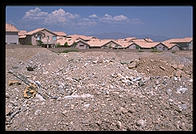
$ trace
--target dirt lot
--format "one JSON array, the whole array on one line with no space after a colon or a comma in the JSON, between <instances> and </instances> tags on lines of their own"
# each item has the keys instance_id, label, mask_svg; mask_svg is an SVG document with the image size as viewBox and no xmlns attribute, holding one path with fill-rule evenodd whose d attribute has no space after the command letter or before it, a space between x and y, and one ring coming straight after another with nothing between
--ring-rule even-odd
<instances>
[{"instance_id":1,"label":"dirt lot","mask_svg":"<svg viewBox=\"0 0 196 134\"><path fill-rule=\"evenodd\" d=\"M38 130L47 131L76 131L74 130L93 131L113 130L122 131L131 131L140 130L145 131L150 130L160 131L164 130L173 131L189 131L193 130L193 94L192 61L192 51L180 51L175 53L167 52L149 52L103 51L95 51L60 53L55 53L45 48L36 47L12 46L6 46L6 102L5 106L6 114L5 128L9 131L17 131L21 130L28 131L34 131ZM29 81L37 86L31 89L31 92L24 92L27 85L23 81ZM15 76L8 71L14 72Z\"/></svg>"}]
</instances>

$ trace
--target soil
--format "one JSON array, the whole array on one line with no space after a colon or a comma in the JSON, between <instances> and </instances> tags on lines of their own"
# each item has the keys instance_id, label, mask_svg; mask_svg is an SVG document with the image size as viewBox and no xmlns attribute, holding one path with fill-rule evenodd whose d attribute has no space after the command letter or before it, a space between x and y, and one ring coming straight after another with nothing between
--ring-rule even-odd
<instances>
[{"instance_id":1,"label":"soil","mask_svg":"<svg viewBox=\"0 0 196 134\"><path fill-rule=\"evenodd\" d=\"M6 112L5 129L8 131L91 131L149 131L161 131L165 130L170 131L193 131L193 98L192 51L179 51L174 53L170 52L144 52L112 50L108 51L86 51L63 53L56 53L45 48L35 47L31 47L12 45L14 46L6 46L6 99L5 108ZM17 78L12 74L8 73L9 70L16 72L37 83L37 88L46 92L51 97L47 98L37 93L35 97L24 97L24 91L27 86L24 82ZM26 67L33 67L32 71L28 71ZM12 84L8 83L12 80Z\"/></svg>"}]
</instances>

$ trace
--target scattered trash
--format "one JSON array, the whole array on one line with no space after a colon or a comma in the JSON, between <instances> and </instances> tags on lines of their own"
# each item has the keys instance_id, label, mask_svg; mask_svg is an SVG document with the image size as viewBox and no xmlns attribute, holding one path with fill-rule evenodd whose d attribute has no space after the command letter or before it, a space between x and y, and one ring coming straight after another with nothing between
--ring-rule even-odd
<instances>
[{"instance_id":1,"label":"scattered trash","mask_svg":"<svg viewBox=\"0 0 196 134\"><path fill-rule=\"evenodd\" d=\"M16 85L21 85L21 83L19 81L15 80L9 80L8 83L9 86Z\"/></svg>"},{"instance_id":2,"label":"scattered trash","mask_svg":"<svg viewBox=\"0 0 196 134\"><path fill-rule=\"evenodd\" d=\"M26 87L24 91L24 98L28 98L26 99L30 98L34 98L37 92L37 88L36 85L32 84L31 85Z\"/></svg>"}]
</instances>

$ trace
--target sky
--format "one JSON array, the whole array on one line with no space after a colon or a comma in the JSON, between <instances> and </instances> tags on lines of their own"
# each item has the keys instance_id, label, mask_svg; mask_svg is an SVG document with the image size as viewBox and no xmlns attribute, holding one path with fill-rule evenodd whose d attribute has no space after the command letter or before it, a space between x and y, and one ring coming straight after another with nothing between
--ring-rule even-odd
<instances>
[{"instance_id":1,"label":"sky","mask_svg":"<svg viewBox=\"0 0 196 134\"><path fill-rule=\"evenodd\" d=\"M52 31L62 31L68 34L78 34L91 35L101 33L110 33L115 32L136 34L137 35L152 34L150 35L166 36L171 38L182 37L192 37L193 31L193 10L192 6L6 6L6 23L12 24L16 26L19 30L23 30L30 31L42 27L46 28Z\"/></svg>"}]
</instances>

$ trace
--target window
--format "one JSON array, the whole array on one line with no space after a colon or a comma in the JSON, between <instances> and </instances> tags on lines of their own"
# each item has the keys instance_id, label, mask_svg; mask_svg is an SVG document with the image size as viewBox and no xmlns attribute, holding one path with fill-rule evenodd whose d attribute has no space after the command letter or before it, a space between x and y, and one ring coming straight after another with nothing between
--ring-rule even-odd
<instances>
[{"instance_id":1,"label":"window","mask_svg":"<svg viewBox=\"0 0 196 134\"><path fill-rule=\"evenodd\" d=\"M37 40L41 40L41 35L38 35L37 38Z\"/></svg>"},{"instance_id":2,"label":"window","mask_svg":"<svg viewBox=\"0 0 196 134\"><path fill-rule=\"evenodd\" d=\"M56 36L53 36L53 40L56 40Z\"/></svg>"}]
</instances>

